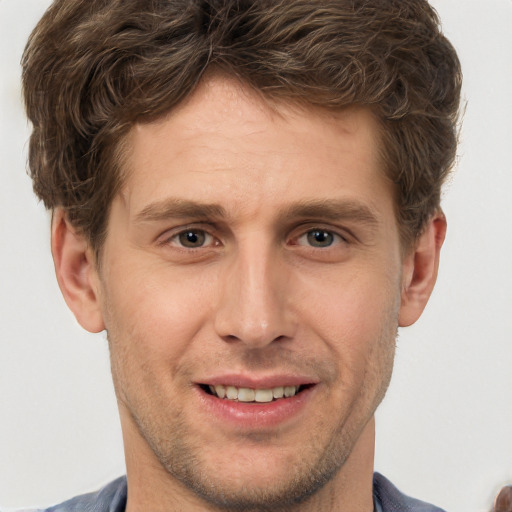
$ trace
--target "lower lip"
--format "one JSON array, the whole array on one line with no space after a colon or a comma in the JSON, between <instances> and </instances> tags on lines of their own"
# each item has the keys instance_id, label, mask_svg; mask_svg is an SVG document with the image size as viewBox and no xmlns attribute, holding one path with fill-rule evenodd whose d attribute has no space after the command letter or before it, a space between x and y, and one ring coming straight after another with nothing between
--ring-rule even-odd
<instances>
[{"instance_id":1,"label":"lower lip","mask_svg":"<svg viewBox=\"0 0 512 512\"><path fill-rule=\"evenodd\" d=\"M249 403L233 401L228 399L222 399L208 393L198 386L197 389L203 410L209 415L225 423L231 424L235 427L250 430L259 430L283 425L299 418L301 412L305 407L307 402L311 400L317 386L312 386L303 390L293 397L275 400L271 402L263 403Z\"/></svg>"}]
</instances>

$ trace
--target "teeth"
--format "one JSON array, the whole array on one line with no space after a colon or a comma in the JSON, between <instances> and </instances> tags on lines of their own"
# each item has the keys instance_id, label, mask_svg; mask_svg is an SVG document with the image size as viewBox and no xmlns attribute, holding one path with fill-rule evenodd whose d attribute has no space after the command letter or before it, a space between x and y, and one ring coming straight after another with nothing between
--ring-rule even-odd
<instances>
[{"instance_id":1,"label":"teeth","mask_svg":"<svg viewBox=\"0 0 512 512\"><path fill-rule=\"evenodd\" d=\"M242 402L250 402L254 401L255 397L255 390L247 388L239 388L238 393L238 400Z\"/></svg>"},{"instance_id":2,"label":"teeth","mask_svg":"<svg viewBox=\"0 0 512 512\"><path fill-rule=\"evenodd\" d=\"M219 385L213 386L209 385L210 392L222 399L226 398L230 400L237 400L241 402L248 402L267 403L277 399L286 398L295 396L299 389L299 386L281 386L270 389L263 389L239 388L232 386L227 386Z\"/></svg>"},{"instance_id":3,"label":"teeth","mask_svg":"<svg viewBox=\"0 0 512 512\"><path fill-rule=\"evenodd\" d=\"M271 402L273 399L273 391L270 389L259 389L255 391L255 401L260 403Z\"/></svg>"},{"instance_id":4,"label":"teeth","mask_svg":"<svg viewBox=\"0 0 512 512\"><path fill-rule=\"evenodd\" d=\"M225 387L221 385L217 385L212 391L212 393L216 394L219 398L225 398L226 394L226 389Z\"/></svg>"},{"instance_id":5,"label":"teeth","mask_svg":"<svg viewBox=\"0 0 512 512\"><path fill-rule=\"evenodd\" d=\"M291 397L295 395L297 390L297 388L293 386L288 386L284 388L284 396L287 397Z\"/></svg>"},{"instance_id":6,"label":"teeth","mask_svg":"<svg viewBox=\"0 0 512 512\"><path fill-rule=\"evenodd\" d=\"M275 387L277 388L273 388L273 398L276 399L283 398L284 396L284 387Z\"/></svg>"},{"instance_id":7,"label":"teeth","mask_svg":"<svg viewBox=\"0 0 512 512\"><path fill-rule=\"evenodd\" d=\"M232 386L227 386L226 389L226 397L231 400L236 400L238 397L238 389Z\"/></svg>"}]
</instances>

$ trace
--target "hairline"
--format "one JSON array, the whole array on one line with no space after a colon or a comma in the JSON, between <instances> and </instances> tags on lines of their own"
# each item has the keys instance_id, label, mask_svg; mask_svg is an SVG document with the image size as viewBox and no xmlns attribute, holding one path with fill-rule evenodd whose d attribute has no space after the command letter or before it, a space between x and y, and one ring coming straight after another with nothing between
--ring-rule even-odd
<instances>
[{"instance_id":1,"label":"hairline","mask_svg":"<svg viewBox=\"0 0 512 512\"><path fill-rule=\"evenodd\" d=\"M129 162L132 146L129 141L136 126L160 123L185 106L190 100L200 85L218 76L224 77L236 82L244 89L248 89L253 93L269 107L274 115L283 116L282 107L290 109L299 114L311 112L319 114L335 120L336 115L342 112L360 108L370 113L375 122L376 133L375 137L377 165L384 178L391 183L394 216L399 235L400 251L403 258L411 251L417 239L423 231L426 221L416 233L410 233L404 223L400 222L400 215L397 184L391 181L388 157L385 147L385 125L382 117L377 114L375 106L356 103L351 103L337 108L316 104L284 94L280 94L276 97L256 87L236 74L213 65L211 69L207 69L190 92L178 103L166 111L156 116L148 115L128 125L128 129L124 131L110 147L108 160L111 168L110 172L117 172L116 190L105 210L104 226L102 231L96 240L89 239L88 241L94 253L99 269L101 265L102 250L109 230L109 218L113 200L118 195L133 171ZM440 209L440 204L431 214Z\"/></svg>"}]
</instances>

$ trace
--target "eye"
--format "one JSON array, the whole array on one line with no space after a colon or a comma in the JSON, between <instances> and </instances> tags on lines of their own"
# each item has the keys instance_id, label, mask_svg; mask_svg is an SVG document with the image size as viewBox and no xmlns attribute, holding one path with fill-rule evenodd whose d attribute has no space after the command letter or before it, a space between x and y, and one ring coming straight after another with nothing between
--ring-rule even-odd
<instances>
[{"instance_id":1,"label":"eye","mask_svg":"<svg viewBox=\"0 0 512 512\"><path fill-rule=\"evenodd\" d=\"M339 235L328 230L322 229L312 229L297 238L297 245L308 246L316 248L327 248L337 243L344 241L344 239Z\"/></svg>"},{"instance_id":2,"label":"eye","mask_svg":"<svg viewBox=\"0 0 512 512\"><path fill-rule=\"evenodd\" d=\"M305 234L308 244L314 247L328 247L332 245L334 241L334 237L333 233L323 230L313 230Z\"/></svg>"},{"instance_id":3,"label":"eye","mask_svg":"<svg viewBox=\"0 0 512 512\"><path fill-rule=\"evenodd\" d=\"M211 246L215 244L215 240L214 237L205 231L200 229L187 229L176 234L170 238L170 242L174 245L180 246L184 248L194 249L195 248L201 248L207 246Z\"/></svg>"}]
</instances>

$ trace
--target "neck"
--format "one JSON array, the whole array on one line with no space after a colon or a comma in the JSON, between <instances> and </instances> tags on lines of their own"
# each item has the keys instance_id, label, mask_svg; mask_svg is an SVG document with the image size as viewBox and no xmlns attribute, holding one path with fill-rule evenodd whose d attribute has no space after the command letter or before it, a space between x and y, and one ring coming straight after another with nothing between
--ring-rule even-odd
<instances>
[{"instance_id":1,"label":"neck","mask_svg":"<svg viewBox=\"0 0 512 512\"><path fill-rule=\"evenodd\" d=\"M221 512L218 508L204 501L174 478L164 469L136 428L126 428L126 422L122 420L125 450L128 486L128 496L126 512L141 512L147 510L154 512ZM290 509L294 512L333 512L342 510L346 512L373 512L373 498L372 491L375 433L375 423L373 417L361 433L350 455L336 475L321 489L307 501L299 505L293 504ZM280 507L276 512L287 512ZM227 512L224 508L222 512Z\"/></svg>"}]
</instances>

